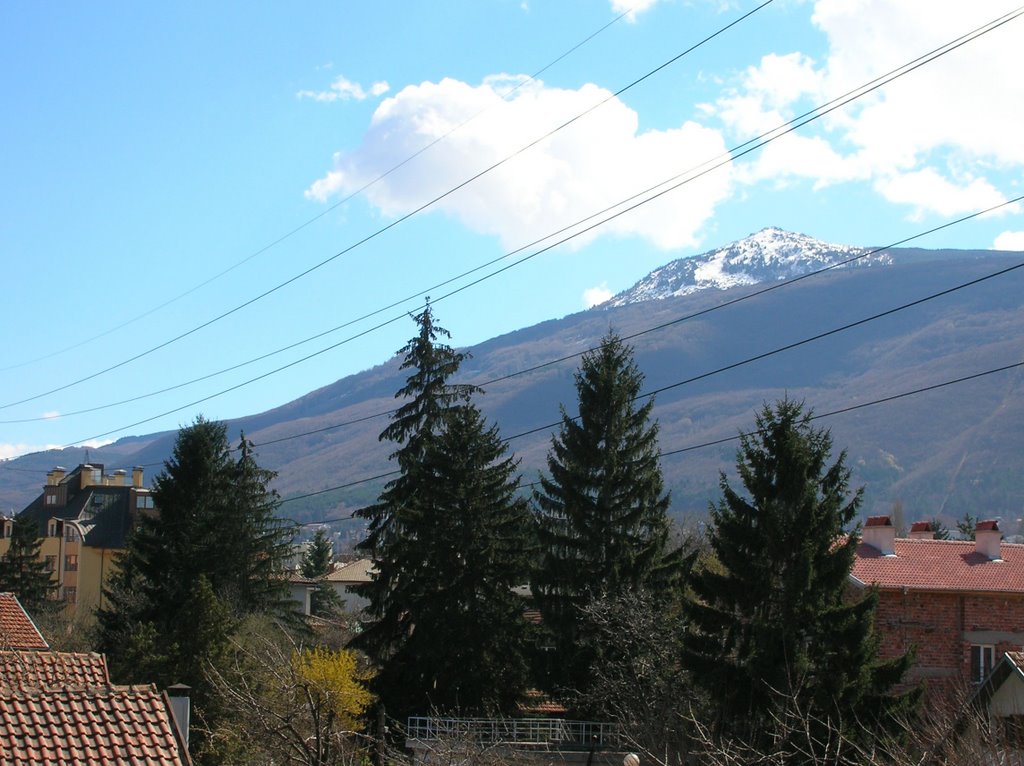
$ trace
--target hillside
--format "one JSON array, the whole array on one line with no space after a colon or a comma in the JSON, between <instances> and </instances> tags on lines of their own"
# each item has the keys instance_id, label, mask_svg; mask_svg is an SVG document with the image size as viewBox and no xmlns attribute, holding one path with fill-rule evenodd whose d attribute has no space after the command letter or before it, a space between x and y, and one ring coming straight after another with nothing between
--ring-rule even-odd
<instances>
[{"instance_id":1,"label":"hillside","mask_svg":"<svg viewBox=\"0 0 1024 766\"><path fill-rule=\"evenodd\" d=\"M729 437L750 426L761 402L785 396L804 400L818 413L826 413L1021 361L1024 356L1024 268L846 331L713 375L716 370L1014 265L1022 254L897 249L865 260L870 268L837 268L720 309L713 308L788 278L863 253L863 249L828 245L777 230L764 230L741 243L666 265L605 305L498 337L476 346L460 377L464 382L486 382L592 347L611 325L624 337L667 323L667 327L632 339L649 391L708 376L658 393L656 407L664 451L682 450ZM912 518L942 514L952 520L966 512L1017 519L1024 507L1024 400L1020 395L1020 368L825 419L838 447L847 449L855 485L865 485L865 511L887 509L898 499ZM318 491L388 472L387 447L376 440L399 383L396 359L268 411L231 423L231 434L242 428L259 444L260 461L280 472L277 488L285 496ZM572 408L574 359L489 384L479 404L508 437L557 422L559 401ZM719 470L731 470L735 441L669 455L663 462L676 514L703 513L716 494ZM56 464L73 465L84 459L81 449L34 454L4 463L0 475L0 508L20 508L38 492L46 470ZM112 468L146 464L149 478L169 452L173 432L121 440L89 455ZM285 505L287 516L303 519L337 515L373 499L379 480ZM534 480L546 454L549 429L511 440L527 482Z\"/></svg>"}]
</instances>

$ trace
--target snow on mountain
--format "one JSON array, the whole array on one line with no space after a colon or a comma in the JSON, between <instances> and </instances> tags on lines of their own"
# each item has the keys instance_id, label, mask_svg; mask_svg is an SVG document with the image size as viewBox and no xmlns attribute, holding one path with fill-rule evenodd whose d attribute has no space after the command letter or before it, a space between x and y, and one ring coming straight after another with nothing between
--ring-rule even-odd
<instances>
[{"instance_id":1,"label":"snow on mountain","mask_svg":"<svg viewBox=\"0 0 1024 766\"><path fill-rule=\"evenodd\" d=\"M785 280L861 256L848 267L892 264L891 256L884 253L865 255L869 249L823 242L805 235L770 227L724 247L703 254L676 260L652 272L629 289L611 298L603 306L617 306L675 296L682 296L709 289L722 290L737 286Z\"/></svg>"}]
</instances>

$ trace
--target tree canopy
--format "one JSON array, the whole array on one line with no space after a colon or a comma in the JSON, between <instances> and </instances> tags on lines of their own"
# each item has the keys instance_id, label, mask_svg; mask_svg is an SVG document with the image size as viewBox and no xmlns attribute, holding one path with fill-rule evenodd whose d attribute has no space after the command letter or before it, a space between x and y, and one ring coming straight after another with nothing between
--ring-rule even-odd
<instances>
[{"instance_id":1,"label":"tree canopy","mask_svg":"<svg viewBox=\"0 0 1024 766\"><path fill-rule=\"evenodd\" d=\"M847 578L853 564L858 539L854 523L862 492L850 492L844 453L830 466L832 439L827 431L816 429L800 403L784 400L760 410L753 433L742 434L736 466L744 492L736 491L723 473L720 482L723 499L712 507L709 540L717 565L700 567L690 579L695 598L688 603L688 630L684 637L683 663L706 696L710 720L718 735L737 738L758 748L777 732L776 724L796 709L820 730L822 747L834 731L849 735L874 730L915 700L914 693L896 697L889 693L909 666L909 656L881 661L873 625L876 594L855 601L847 597Z\"/></svg>"},{"instance_id":2,"label":"tree canopy","mask_svg":"<svg viewBox=\"0 0 1024 766\"><path fill-rule=\"evenodd\" d=\"M575 376L579 417L571 417L563 406L560 432L553 438L540 488L534 493L542 560L531 586L556 649L549 656L549 687L566 686L583 692L601 649L587 639L592 632L581 622L585 609L595 600L642 588L655 600L675 589L686 566L681 552L670 545L669 494L665 491L659 460L657 424L651 421L652 401L637 405L644 377L633 360L633 350L612 332L604 337L598 349L585 355Z\"/></svg>"},{"instance_id":3,"label":"tree canopy","mask_svg":"<svg viewBox=\"0 0 1024 766\"><path fill-rule=\"evenodd\" d=\"M292 527L274 517L278 495L266 486L275 474L257 466L251 444L242 436L237 460L232 460L224 424L199 418L179 431L172 455L154 481L153 495L157 513L139 518L104 596L106 604L98 613L100 650L107 654L112 676L118 682L154 682L163 686L182 682L192 687L198 717L209 721L221 714L209 693L205 669L223 657L232 627L245 614L286 609L284 564L292 536Z\"/></svg>"},{"instance_id":4,"label":"tree canopy","mask_svg":"<svg viewBox=\"0 0 1024 766\"><path fill-rule=\"evenodd\" d=\"M52 597L58 587L53 575L40 555L41 542L38 538L38 527L36 522L30 515L20 515L15 517L8 550L0 559L0 592L11 592L15 594L24 608L31 613L38 613L53 605Z\"/></svg>"},{"instance_id":5,"label":"tree canopy","mask_svg":"<svg viewBox=\"0 0 1024 766\"><path fill-rule=\"evenodd\" d=\"M381 667L373 685L392 717L435 711L478 713L511 710L527 682L522 604L512 588L528 582L529 514L525 501L517 497L516 465L498 435L468 399L477 389L450 383L464 356L438 340L449 334L435 324L430 306L415 317L419 331L402 350L402 368L411 372L396 397L404 400L380 438L398 445L392 456L401 474L384 488L378 503L359 512L368 522L368 537L358 546L376 561L376 577L359 590L369 601L370 622L352 644L367 651Z\"/></svg>"}]
</instances>

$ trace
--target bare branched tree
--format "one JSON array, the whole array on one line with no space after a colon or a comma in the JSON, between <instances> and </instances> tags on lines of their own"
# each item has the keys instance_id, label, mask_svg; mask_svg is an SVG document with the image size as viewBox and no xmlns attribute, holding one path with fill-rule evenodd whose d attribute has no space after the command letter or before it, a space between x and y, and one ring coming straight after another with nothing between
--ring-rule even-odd
<instances>
[{"instance_id":1,"label":"bare branched tree","mask_svg":"<svg viewBox=\"0 0 1024 766\"><path fill-rule=\"evenodd\" d=\"M362 682L367 679L343 653L325 649L309 650L276 624L258 623L253 619L251 629L239 632L232 640L229 661L220 667L209 666L207 670L209 681L223 702L234 711L230 725L210 733L215 738L226 740L224 750L244 751L248 763L294 764L298 766L355 766L363 761L372 744L362 730L360 717L371 699Z\"/></svg>"}]
</instances>

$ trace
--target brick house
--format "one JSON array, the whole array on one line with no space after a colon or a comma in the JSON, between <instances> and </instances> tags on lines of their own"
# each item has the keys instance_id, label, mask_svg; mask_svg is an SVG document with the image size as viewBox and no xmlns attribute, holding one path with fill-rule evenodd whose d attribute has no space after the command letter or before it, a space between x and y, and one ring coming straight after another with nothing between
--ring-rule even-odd
<instances>
[{"instance_id":1,"label":"brick house","mask_svg":"<svg viewBox=\"0 0 1024 766\"><path fill-rule=\"evenodd\" d=\"M81 464L70 472L59 466L48 472L42 493L17 515L30 517L35 521L41 541L40 555L48 565L58 586L57 596L73 609L81 606L87 610L102 605L102 588L112 572L116 555L124 550L127 536L140 513L153 513L153 499L148 488L143 486L143 468L135 467L129 477L125 469L106 473L102 464ZM13 519L0 518L0 557L9 547Z\"/></svg>"},{"instance_id":2,"label":"brick house","mask_svg":"<svg viewBox=\"0 0 1024 766\"><path fill-rule=\"evenodd\" d=\"M891 657L914 648L917 656L908 680L924 682L930 698L947 697L983 681L1004 654L1024 648L1024 545L1005 544L996 521L978 522L975 541L936 540L926 521L913 524L909 538L896 538L896 529L887 515L868 518L849 579L857 592L875 586L880 594L875 625L881 636L881 655Z\"/></svg>"}]
</instances>

